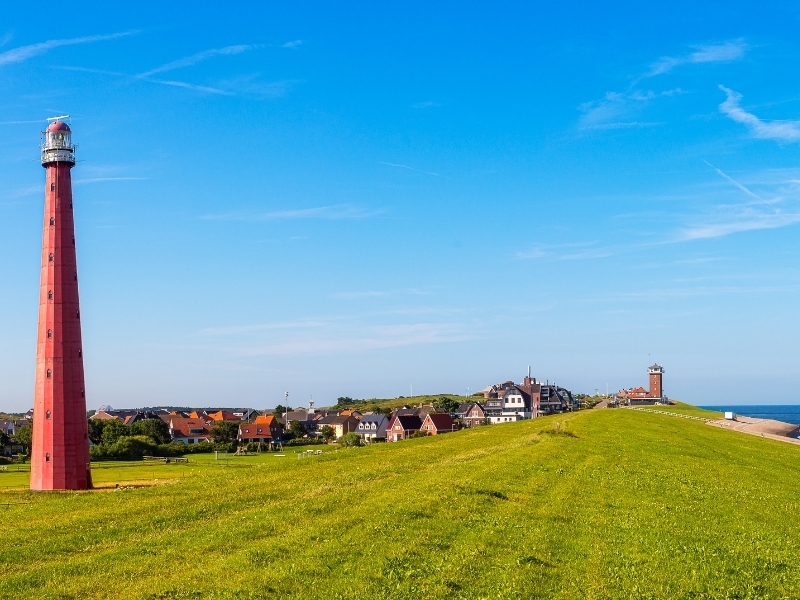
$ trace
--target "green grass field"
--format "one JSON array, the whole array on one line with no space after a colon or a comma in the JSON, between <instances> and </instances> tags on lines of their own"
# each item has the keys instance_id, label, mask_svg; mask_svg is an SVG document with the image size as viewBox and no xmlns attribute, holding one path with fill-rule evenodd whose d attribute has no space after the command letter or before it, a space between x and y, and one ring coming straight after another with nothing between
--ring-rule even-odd
<instances>
[{"instance_id":1,"label":"green grass field","mask_svg":"<svg viewBox=\"0 0 800 600\"><path fill-rule=\"evenodd\" d=\"M310 458L262 456L213 461L213 456L197 457L178 478L179 466L159 466L158 478L172 480L162 485L102 492L64 493L1 492L4 543L0 547L0 598L213 598L674 598L800 598L799 447L707 426L698 421L624 409L598 409L367 448L332 451ZM150 466L108 466L102 477L131 473L144 481Z\"/></svg>"}]
</instances>

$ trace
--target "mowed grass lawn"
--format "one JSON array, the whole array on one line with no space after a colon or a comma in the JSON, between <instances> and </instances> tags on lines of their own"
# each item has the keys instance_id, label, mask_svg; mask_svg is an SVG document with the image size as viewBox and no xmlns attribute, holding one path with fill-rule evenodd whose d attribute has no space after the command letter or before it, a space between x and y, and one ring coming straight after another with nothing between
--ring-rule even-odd
<instances>
[{"instance_id":1,"label":"mowed grass lawn","mask_svg":"<svg viewBox=\"0 0 800 600\"><path fill-rule=\"evenodd\" d=\"M0 549L0 597L7 598L384 598L800 598L800 492L798 486L800 447L716 428L693 420L622 409L600 409L514 424L498 425L431 438L338 451L306 459L267 457L245 458L238 466L198 465L181 480L152 487L88 493L1 492L3 533Z\"/></svg>"}]
</instances>

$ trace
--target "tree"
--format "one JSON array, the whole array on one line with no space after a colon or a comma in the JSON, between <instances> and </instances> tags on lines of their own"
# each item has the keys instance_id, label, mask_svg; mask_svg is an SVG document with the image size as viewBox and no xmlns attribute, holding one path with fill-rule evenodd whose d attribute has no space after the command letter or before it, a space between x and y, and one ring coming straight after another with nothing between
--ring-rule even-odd
<instances>
[{"instance_id":1,"label":"tree","mask_svg":"<svg viewBox=\"0 0 800 600\"><path fill-rule=\"evenodd\" d=\"M345 407L350 405L354 403L353 399L349 397L339 397L337 400L337 406L341 407Z\"/></svg>"},{"instance_id":2,"label":"tree","mask_svg":"<svg viewBox=\"0 0 800 600\"><path fill-rule=\"evenodd\" d=\"M363 445L361 437L357 434L353 432L349 432L342 436L337 442L340 446L345 447L359 447Z\"/></svg>"},{"instance_id":3,"label":"tree","mask_svg":"<svg viewBox=\"0 0 800 600\"><path fill-rule=\"evenodd\" d=\"M105 424L109 421L102 419L90 419L88 421L88 434L91 442L96 445L102 443L102 437Z\"/></svg>"},{"instance_id":4,"label":"tree","mask_svg":"<svg viewBox=\"0 0 800 600\"><path fill-rule=\"evenodd\" d=\"M230 443L236 441L238 437L239 423L227 421L221 421L216 423L211 427L210 434L213 441L217 443Z\"/></svg>"},{"instance_id":5,"label":"tree","mask_svg":"<svg viewBox=\"0 0 800 600\"><path fill-rule=\"evenodd\" d=\"M329 425L323 425L320 431L321 436L327 441L329 441L335 437L335 432L333 428Z\"/></svg>"},{"instance_id":6,"label":"tree","mask_svg":"<svg viewBox=\"0 0 800 600\"><path fill-rule=\"evenodd\" d=\"M459 406L459 402L453 399L446 396L442 396L433 402L434 408L438 411L448 413L453 413L457 410Z\"/></svg>"},{"instance_id":7,"label":"tree","mask_svg":"<svg viewBox=\"0 0 800 600\"><path fill-rule=\"evenodd\" d=\"M274 416L278 417L285 415L283 414L292 410L292 407L279 404L275 407L274 412Z\"/></svg>"},{"instance_id":8,"label":"tree","mask_svg":"<svg viewBox=\"0 0 800 600\"><path fill-rule=\"evenodd\" d=\"M130 435L130 431L127 425L125 425L122 421L115 419L107 421L103 428L102 437L102 443L108 445L114 444L122 437Z\"/></svg>"},{"instance_id":9,"label":"tree","mask_svg":"<svg viewBox=\"0 0 800 600\"><path fill-rule=\"evenodd\" d=\"M288 431L292 434L294 438L302 438L308 434L305 427L300 421L294 420L289 423Z\"/></svg>"},{"instance_id":10,"label":"tree","mask_svg":"<svg viewBox=\"0 0 800 600\"><path fill-rule=\"evenodd\" d=\"M28 449L30 449L32 442L32 431L31 427L22 427L17 429L14 436L14 440Z\"/></svg>"},{"instance_id":11,"label":"tree","mask_svg":"<svg viewBox=\"0 0 800 600\"><path fill-rule=\"evenodd\" d=\"M9 443L10 439L8 435L4 432L0 430L0 448L4 447Z\"/></svg>"},{"instance_id":12,"label":"tree","mask_svg":"<svg viewBox=\"0 0 800 600\"><path fill-rule=\"evenodd\" d=\"M161 419L145 419L133 423L130 427L130 435L147 436L157 444L166 444L170 442L171 438L168 424Z\"/></svg>"}]
</instances>

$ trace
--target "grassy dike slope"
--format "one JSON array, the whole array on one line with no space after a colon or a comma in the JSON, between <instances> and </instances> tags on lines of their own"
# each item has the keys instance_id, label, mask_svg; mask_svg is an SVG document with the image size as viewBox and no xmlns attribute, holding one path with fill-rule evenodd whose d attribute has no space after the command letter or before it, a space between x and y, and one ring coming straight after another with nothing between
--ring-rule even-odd
<instances>
[{"instance_id":1,"label":"grassy dike slope","mask_svg":"<svg viewBox=\"0 0 800 600\"><path fill-rule=\"evenodd\" d=\"M0 495L0 502L31 502L3 507L3 542L0 546L0 598L261 598L269 596L340 598L765 598L800 597L799 447L714 428L692 420L628 410L601 409L361 449L345 450L310 459L276 458L229 468L207 468L176 484L113 492L54 494L10 492Z\"/></svg>"}]
</instances>

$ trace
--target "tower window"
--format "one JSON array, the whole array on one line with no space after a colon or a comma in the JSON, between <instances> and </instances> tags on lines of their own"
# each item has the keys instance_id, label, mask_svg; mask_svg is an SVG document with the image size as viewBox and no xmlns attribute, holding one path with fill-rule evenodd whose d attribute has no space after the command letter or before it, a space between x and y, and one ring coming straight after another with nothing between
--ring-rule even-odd
<instances>
[{"instance_id":1,"label":"tower window","mask_svg":"<svg viewBox=\"0 0 800 600\"><path fill-rule=\"evenodd\" d=\"M48 299L51 300L53 299L53 292L54 291L50 290L48 292Z\"/></svg>"},{"instance_id":2,"label":"tower window","mask_svg":"<svg viewBox=\"0 0 800 600\"><path fill-rule=\"evenodd\" d=\"M54 226L55 224L55 220L52 216L50 219L50 226Z\"/></svg>"},{"instance_id":3,"label":"tower window","mask_svg":"<svg viewBox=\"0 0 800 600\"><path fill-rule=\"evenodd\" d=\"M50 454L48 453L47 452L45 458L46 462L50 462Z\"/></svg>"},{"instance_id":4,"label":"tower window","mask_svg":"<svg viewBox=\"0 0 800 600\"><path fill-rule=\"evenodd\" d=\"M51 183L50 189L52 190L50 191L55 191L55 183Z\"/></svg>"},{"instance_id":5,"label":"tower window","mask_svg":"<svg viewBox=\"0 0 800 600\"><path fill-rule=\"evenodd\" d=\"M73 235L72 239L73 247L75 244L75 238Z\"/></svg>"},{"instance_id":6,"label":"tower window","mask_svg":"<svg viewBox=\"0 0 800 600\"><path fill-rule=\"evenodd\" d=\"M50 253L49 256L49 261L52 262L53 262L54 258L54 254L52 253Z\"/></svg>"},{"instance_id":7,"label":"tower window","mask_svg":"<svg viewBox=\"0 0 800 600\"><path fill-rule=\"evenodd\" d=\"M79 321L80 317L80 312L78 311L76 311L76 317Z\"/></svg>"},{"instance_id":8,"label":"tower window","mask_svg":"<svg viewBox=\"0 0 800 600\"><path fill-rule=\"evenodd\" d=\"M85 390L82 389L81 393L81 397L84 398L85 398Z\"/></svg>"},{"instance_id":9,"label":"tower window","mask_svg":"<svg viewBox=\"0 0 800 600\"><path fill-rule=\"evenodd\" d=\"M77 273L74 273L74 280L77 281Z\"/></svg>"},{"instance_id":10,"label":"tower window","mask_svg":"<svg viewBox=\"0 0 800 600\"><path fill-rule=\"evenodd\" d=\"M46 418L49 419L51 418L51 412L52 411L48 410L46 412Z\"/></svg>"},{"instance_id":11,"label":"tower window","mask_svg":"<svg viewBox=\"0 0 800 600\"><path fill-rule=\"evenodd\" d=\"M52 376L52 371L49 369L47 369L46 373L46 377L49 378L53 377Z\"/></svg>"},{"instance_id":12,"label":"tower window","mask_svg":"<svg viewBox=\"0 0 800 600\"><path fill-rule=\"evenodd\" d=\"M78 349L78 356L79 358L82 357L82 349Z\"/></svg>"},{"instance_id":13,"label":"tower window","mask_svg":"<svg viewBox=\"0 0 800 600\"><path fill-rule=\"evenodd\" d=\"M50 329L48 329L47 333L47 337L50 338L52 338L52 330Z\"/></svg>"}]
</instances>

